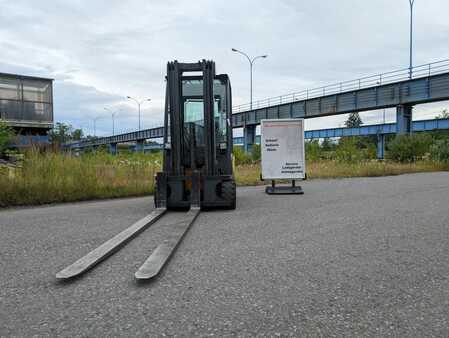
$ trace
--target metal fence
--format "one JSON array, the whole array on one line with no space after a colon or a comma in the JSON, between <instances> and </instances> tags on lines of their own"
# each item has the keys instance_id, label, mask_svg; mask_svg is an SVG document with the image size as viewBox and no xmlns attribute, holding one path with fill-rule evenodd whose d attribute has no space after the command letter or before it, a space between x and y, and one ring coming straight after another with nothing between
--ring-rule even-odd
<instances>
[{"instance_id":1,"label":"metal fence","mask_svg":"<svg viewBox=\"0 0 449 338\"><path fill-rule=\"evenodd\" d=\"M0 118L4 120L22 122L22 121L33 122L40 122L53 123L53 117L52 80L47 79L21 76L17 75L0 73Z\"/></svg>"},{"instance_id":2,"label":"metal fence","mask_svg":"<svg viewBox=\"0 0 449 338\"><path fill-rule=\"evenodd\" d=\"M251 102L233 107L233 113L245 112L246 111L299 101L356 90L366 88L374 87L392 83L396 83L402 81L409 80L411 74L412 79L420 78L449 72L449 59L426 64L413 67L410 74L410 68L406 68L398 70L370 76L360 78L353 80L336 83L316 88L308 89L297 92L256 101L253 102L251 108Z\"/></svg>"}]
</instances>

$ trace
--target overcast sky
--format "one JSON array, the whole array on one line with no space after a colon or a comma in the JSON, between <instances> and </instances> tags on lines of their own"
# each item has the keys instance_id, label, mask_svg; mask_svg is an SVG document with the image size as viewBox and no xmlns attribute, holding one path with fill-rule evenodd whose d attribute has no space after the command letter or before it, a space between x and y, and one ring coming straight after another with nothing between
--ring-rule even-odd
<instances>
[{"instance_id":1,"label":"overcast sky","mask_svg":"<svg viewBox=\"0 0 449 338\"><path fill-rule=\"evenodd\" d=\"M143 127L148 128L160 125L163 117L164 81L167 61L176 59L185 62L193 62L203 58L216 60L217 72L229 74L233 89L234 104L249 102L249 62L242 56L231 51L232 46L252 55L268 54L268 58L257 60L254 69L254 96L255 100L388 71L407 67L409 54L409 0L272 0L243 1L169 0L152 1L52 0L0 0L0 72L16 73L54 78L55 120L69 123L93 134L93 117L100 116L97 125L97 135L111 135L111 117L103 108L120 109L116 122L116 132L137 130L137 106L126 100L127 94L141 99L149 97L152 101L142 106ZM415 0L415 65L449 58L449 0ZM315 129L342 125L345 116L308 120L306 127ZM416 107L414 119L429 118L440 112L444 104ZM377 111L361 114L365 123L379 122L383 113ZM395 118L393 112L389 111L386 118L391 121Z\"/></svg>"}]
</instances>

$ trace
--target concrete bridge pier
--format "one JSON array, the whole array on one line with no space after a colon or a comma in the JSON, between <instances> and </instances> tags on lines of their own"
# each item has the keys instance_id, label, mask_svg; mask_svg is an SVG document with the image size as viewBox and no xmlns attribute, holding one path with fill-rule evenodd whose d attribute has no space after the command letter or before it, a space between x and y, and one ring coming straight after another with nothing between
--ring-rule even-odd
<instances>
[{"instance_id":1,"label":"concrete bridge pier","mask_svg":"<svg viewBox=\"0 0 449 338\"><path fill-rule=\"evenodd\" d=\"M412 132L412 112L413 106L411 105L401 105L397 106L397 111L396 118L397 116L396 130L397 134L408 134Z\"/></svg>"},{"instance_id":2,"label":"concrete bridge pier","mask_svg":"<svg viewBox=\"0 0 449 338\"><path fill-rule=\"evenodd\" d=\"M144 140L137 140L136 142L135 151L138 152L144 152Z\"/></svg>"},{"instance_id":3,"label":"concrete bridge pier","mask_svg":"<svg viewBox=\"0 0 449 338\"><path fill-rule=\"evenodd\" d=\"M377 159L384 159L385 153L385 134L378 134L377 137Z\"/></svg>"},{"instance_id":4,"label":"concrete bridge pier","mask_svg":"<svg viewBox=\"0 0 449 338\"><path fill-rule=\"evenodd\" d=\"M115 155L117 155L118 151L117 147L117 143L110 143L109 146L109 150L110 154Z\"/></svg>"},{"instance_id":5,"label":"concrete bridge pier","mask_svg":"<svg viewBox=\"0 0 449 338\"><path fill-rule=\"evenodd\" d=\"M245 125L244 128L244 135L243 139L244 144L243 144L245 152L247 152L251 151L252 147L252 145L256 143L256 125Z\"/></svg>"}]
</instances>

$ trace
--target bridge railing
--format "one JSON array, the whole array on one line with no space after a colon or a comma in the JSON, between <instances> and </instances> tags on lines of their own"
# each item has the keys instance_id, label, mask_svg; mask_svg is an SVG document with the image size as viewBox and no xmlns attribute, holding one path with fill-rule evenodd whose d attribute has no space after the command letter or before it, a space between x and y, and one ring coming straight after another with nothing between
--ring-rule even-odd
<instances>
[{"instance_id":1,"label":"bridge railing","mask_svg":"<svg viewBox=\"0 0 449 338\"><path fill-rule=\"evenodd\" d=\"M404 68L398 70L370 76L363 77L353 80L340 82L320 87L308 89L297 92L256 101L252 102L252 109L250 103L239 105L233 107L233 113L237 113L289 103L330 95L366 88L384 85L390 83L394 83L410 79L410 68ZM421 78L433 75L449 72L449 59L416 66L411 69L411 79Z\"/></svg>"}]
</instances>

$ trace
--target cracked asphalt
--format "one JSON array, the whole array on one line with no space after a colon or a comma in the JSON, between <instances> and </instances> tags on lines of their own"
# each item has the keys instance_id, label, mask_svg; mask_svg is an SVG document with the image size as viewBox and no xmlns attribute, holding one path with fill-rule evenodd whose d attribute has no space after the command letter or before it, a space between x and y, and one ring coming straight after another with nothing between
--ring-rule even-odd
<instances>
[{"instance_id":1,"label":"cracked asphalt","mask_svg":"<svg viewBox=\"0 0 449 338\"><path fill-rule=\"evenodd\" d=\"M182 213L170 213L130 242L119 251L81 277L67 283L56 282L55 273L149 213L153 206L151 197L76 203L32 208L0 210L0 337L61 336L67 337L140 336L359 336L449 337L449 172L386 177L307 181L303 183L305 196L267 196L262 187L238 188L238 210L202 212L159 277L150 283L136 283L133 274L169 232L170 225L182 219Z\"/></svg>"}]
</instances>

